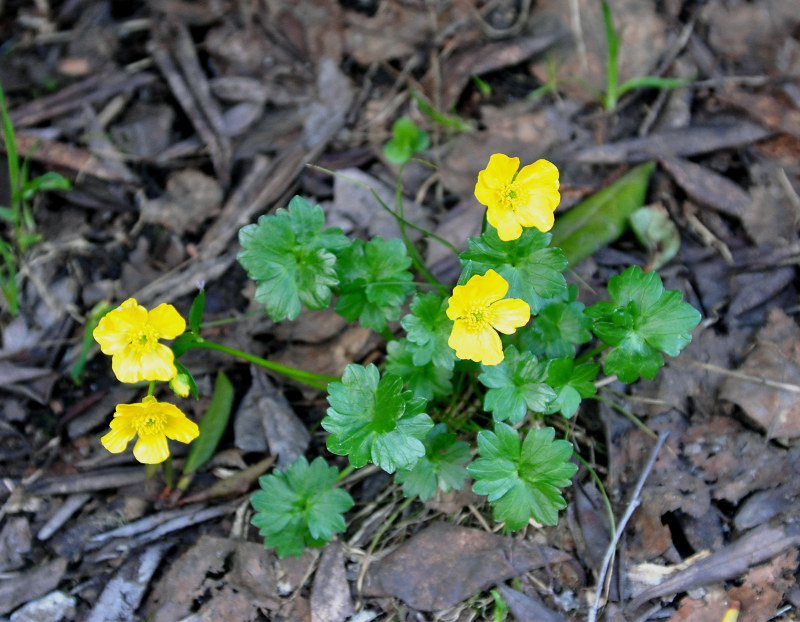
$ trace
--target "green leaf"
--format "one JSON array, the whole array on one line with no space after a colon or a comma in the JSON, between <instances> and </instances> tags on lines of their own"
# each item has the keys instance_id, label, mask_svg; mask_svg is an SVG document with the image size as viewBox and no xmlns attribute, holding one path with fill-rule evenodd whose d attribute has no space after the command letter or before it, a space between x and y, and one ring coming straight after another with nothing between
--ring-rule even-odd
<instances>
[{"instance_id":1,"label":"green leaf","mask_svg":"<svg viewBox=\"0 0 800 622\"><path fill-rule=\"evenodd\" d=\"M305 457L301 456L283 472L277 471L259 478L260 490L252 495L251 502L256 512L250 522L260 530L260 535L264 536L266 548L276 548L277 554L281 558L291 555L300 556L305 546L320 547L332 539L334 533L344 533L346 526L343 514L354 506L354 500L344 489L334 487L339 473L336 467L328 466L322 457L317 457L310 465Z\"/></svg>"},{"instance_id":2,"label":"green leaf","mask_svg":"<svg viewBox=\"0 0 800 622\"><path fill-rule=\"evenodd\" d=\"M42 175L30 180L20 189L22 198L25 202L31 200L37 192L43 191L62 190L69 190L72 184L69 180L58 173L50 171Z\"/></svg>"},{"instance_id":3,"label":"green leaf","mask_svg":"<svg viewBox=\"0 0 800 622\"><path fill-rule=\"evenodd\" d=\"M596 394L597 389L594 382L599 370L599 365L595 363L586 363L576 366L573 358L551 359L548 368L547 383L556 391L556 398L549 404L548 413L560 412L564 417L569 418L575 414L583 398Z\"/></svg>"},{"instance_id":4,"label":"green leaf","mask_svg":"<svg viewBox=\"0 0 800 622\"><path fill-rule=\"evenodd\" d=\"M608 374L616 374L621 381L628 383L636 381L641 376L651 380L664 363L661 352L675 357L691 340L691 332L701 320L700 313L689 304L681 301L682 295L678 290L665 290L659 276L654 272L645 273L637 266L632 266L621 274L611 278L607 289L614 303L600 302L587 309L587 314L596 319L593 330L597 337L615 348L606 356L603 370Z\"/></svg>"},{"instance_id":5,"label":"green leaf","mask_svg":"<svg viewBox=\"0 0 800 622\"><path fill-rule=\"evenodd\" d=\"M635 235L648 251L650 257L648 263L649 268L654 271L659 269L673 258L677 253L680 247L680 233L665 208L659 205L641 207L630 216L630 225Z\"/></svg>"},{"instance_id":6,"label":"green leaf","mask_svg":"<svg viewBox=\"0 0 800 622\"><path fill-rule=\"evenodd\" d=\"M435 494L437 487L446 493L453 489L461 489L468 474L464 465L470 461L469 443L457 440L457 435L448 431L446 424L440 423L434 426L426 436L424 441L426 452L412 469L399 469L395 477L397 482L403 484L403 492L406 497L418 496L424 503Z\"/></svg>"},{"instance_id":7,"label":"green leaf","mask_svg":"<svg viewBox=\"0 0 800 622\"><path fill-rule=\"evenodd\" d=\"M403 305L408 295L414 289L411 283L413 276L407 269L412 262L406 253L404 244L397 238L386 240L378 236L365 243L358 239L339 252L336 270L340 284L337 291L338 298L335 310L349 321L359 320L363 326L380 332L387 326L387 322L399 319Z\"/></svg>"},{"instance_id":8,"label":"green leaf","mask_svg":"<svg viewBox=\"0 0 800 622\"><path fill-rule=\"evenodd\" d=\"M204 310L205 302L205 292L203 286L201 286L192 303L189 314L189 328L192 333L198 334Z\"/></svg>"},{"instance_id":9,"label":"green leaf","mask_svg":"<svg viewBox=\"0 0 800 622\"><path fill-rule=\"evenodd\" d=\"M265 305L267 312L272 320L296 319L303 304L310 309L322 309L330 304L333 286L338 284L335 267L336 258L333 252L348 246L349 242L337 227L323 230L325 218L321 207L311 205L299 196L295 196L290 202L287 210L279 208L274 215L264 215L259 218L258 223L245 226L239 231L239 240L243 250L238 254L237 259L257 285L255 299Z\"/></svg>"},{"instance_id":10,"label":"green leaf","mask_svg":"<svg viewBox=\"0 0 800 622\"><path fill-rule=\"evenodd\" d=\"M551 238L550 233L543 233L534 228L526 228L517 240L506 242L501 241L494 226L488 225L486 231L479 237L471 237L468 241L468 250L461 253L460 258L464 269L458 283L465 282L474 274L485 274L487 270L494 269L509 283L508 298L522 299L530 305L532 314L538 313L545 305L547 299L561 295L566 289L566 282L561 272L566 268L567 262L560 248L548 248Z\"/></svg>"},{"instance_id":11,"label":"green leaf","mask_svg":"<svg viewBox=\"0 0 800 622\"><path fill-rule=\"evenodd\" d=\"M491 366L481 366L482 371L478 378L482 385L489 387L484 399L484 409L491 412L495 421L510 420L512 424L519 422L529 410L536 412L545 412L549 404L555 397L555 391L544 382L547 372L547 362L539 363L533 354L526 351L520 353L515 346L511 345L505 349L505 358L501 363Z\"/></svg>"},{"instance_id":12,"label":"green leaf","mask_svg":"<svg viewBox=\"0 0 800 622\"><path fill-rule=\"evenodd\" d=\"M403 379L389 372L380 379L377 367L373 364L365 366L351 364L346 367L341 382L333 382L328 385L328 400L330 407L320 425L331 434L327 440L327 448L334 454L347 455L353 467L361 467L370 461L389 473L399 468L411 469L418 459L425 455L425 448L422 440L434 424L425 412L426 399L413 397L412 391L402 391Z\"/></svg>"},{"instance_id":13,"label":"green leaf","mask_svg":"<svg viewBox=\"0 0 800 622\"><path fill-rule=\"evenodd\" d=\"M429 146L430 142L428 134L419 128L413 120L407 116L403 116L396 121L393 126L393 137L384 147L384 154L389 161L395 164L403 164L408 161L414 153L425 150Z\"/></svg>"},{"instance_id":14,"label":"green leaf","mask_svg":"<svg viewBox=\"0 0 800 622\"><path fill-rule=\"evenodd\" d=\"M554 440L554 429L549 427L531 430L520 444L519 433L505 423L496 423L494 432L483 430L477 436L479 458L469 465L468 472L475 480L473 487L474 493L487 495L494 512L495 521L504 521L511 530L520 529L526 525L531 517L539 523L550 525L557 524L559 510L567 507L559 489L571 484L570 479L577 470L577 466L569 461L573 451L571 443L563 440Z\"/></svg>"},{"instance_id":15,"label":"green leaf","mask_svg":"<svg viewBox=\"0 0 800 622\"><path fill-rule=\"evenodd\" d=\"M429 293L415 296L410 306L410 313L403 317L401 324L407 332L407 339L418 347L411 350L413 355L413 361L415 365L421 366L431 361L439 368L452 369L456 360L455 351L447 344L454 322L447 317L446 312L448 304L446 299L434 293Z\"/></svg>"},{"instance_id":16,"label":"green leaf","mask_svg":"<svg viewBox=\"0 0 800 622\"><path fill-rule=\"evenodd\" d=\"M386 361L386 371L401 377L407 384L408 389L412 391L414 397L419 397L430 400L437 396L447 395L451 394L453 389L451 381L454 370L437 366L430 358L426 363L419 365L415 362L417 354L421 347L404 339L390 342L387 346L388 355Z\"/></svg>"},{"instance_id":17,"label":"green leaf","mask_svg":"<svg viewBox=\"0 0 800 622\"><path fill-rule=\"evenodd\" d=\"M553 237L552 244L561 248L569 261L569 265L574 265L618 238L625 230L630 215L644 203L651 175L656 165L651 162L636 167L611 184L558 217L551 231Z\"/></svg>"},{"instance_id":18,"label":"green leaf","mask_svg":"<svg viewBox=\"0 0 800 622\"><path fill-rule=\"evenodd\" d=\"M574 357L575 345L587 343L591 340L592 335L591 331L592 321L584 312L585 307L582 303L573 301L557 301L545 307L532 320L530 326L520 332L520 343L538 355L544 355L548 358ZM572 291L577 289L571 286Z\"/></svg>"},{"instance_id":19,"label":"green leaf","mask_svg":"<svg viewBox=\"0 0 800 622\"><path fill-rule=\"evenodd\" d=\"M184 476L191 474L213 456L227 427L233 404L234 392L232 384L224 372L220 371L217 376L212 397L207 409L199 425L199 436L191 445L183 469Z\"/></svg>"}]
</instances>

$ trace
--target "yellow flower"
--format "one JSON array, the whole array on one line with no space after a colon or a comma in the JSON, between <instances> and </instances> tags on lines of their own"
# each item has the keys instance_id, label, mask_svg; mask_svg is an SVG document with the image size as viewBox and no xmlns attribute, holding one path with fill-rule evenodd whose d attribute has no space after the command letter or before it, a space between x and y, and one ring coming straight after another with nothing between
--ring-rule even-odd
<instances>
[{"instance_id":1,"label":"yellow flower","mask_svg":"<svg viewBox=\"0 0 800 622\"><path fill-rule=\"evenodd\" d=\"M514 240L520 237L523 227L535 227L543 232L549 231L554 223L554 212L560 201L559 186L559 173L557 167L549 161L541 159L518 170L520 161L517 157L512 158L500 153L491 156L487 168L479 173L475 191L475 195L479 202L487 206L487 221L496 228L500 239L504 241Z\"/></svg>"},{"instance_id":2,"label":"yellow flower","mask_svg":"<svg viewBox=\"0 0 800 622\"><path fill-rule=\"evenodd\" d=\"M172 305L164 303L149 312L134 299L130 298L102 318L93 332L93 336L100 345L103 354L112 355L112 369L120 382L133 383L143 380L152 381L156 380L169 381L177 372L174 362L174 354L168 346L159 343L159 338L172 339L183 333L186 326L185 321Z\"/></svg>"},{"instance_id":3,"label":"yellow flower","mask_svg":"<svg viewBox=\"0 0 800 622\"><path fill-rule=\"evenodd\" d=\"M138 435L138 439L133 449L134 457L140 462L147 464L162 463L169 455L167 437L184 443L189 443L199 436L199 429L197 424L187 418L181 410L173 404L158 402L154 396L146 396L140 404L118 404L114 417L110 423L111 431L101 438L101 442L109 452L118 453L124 451L129 441Z\"/></svg>"},{"instance_id":4,"label":"yellow flower","mask_svg":"<svg viewBox=\"0 0 800 622\"><path fill-rule=\"evenodd\" d=\"M503 299L509 288L507 281L491 268L482 276L474 274L464 286L456 286L448 302L447 316L455 322L447 344L456 351L456 356L462 359L468 359L488 365L495 365L505 359L501 341L497 331L510 335L518 328L526 324L530 318L530 306L521 299Z\"/></svg>"}]
</instances>

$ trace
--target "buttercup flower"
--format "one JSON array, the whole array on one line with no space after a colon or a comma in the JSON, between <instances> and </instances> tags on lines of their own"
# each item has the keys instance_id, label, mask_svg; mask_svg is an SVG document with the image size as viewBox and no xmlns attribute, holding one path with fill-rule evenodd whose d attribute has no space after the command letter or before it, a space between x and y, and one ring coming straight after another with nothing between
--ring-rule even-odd
<instances>
[{"instance_id":1,"label":"buttercup flower","mask_svg":"<svg viewBox=\"0 0 800 622\"><path fill-rule=\"evenodd\" d=\"M487 206L487 221L496 228L500 239L504 241L514 240L520 237L523 227L535 227L543 232L549 231L554 223L554 212L560 201L559 186L559 173L557 167L549 161L541 159L518 170L520 161L517 157L512 158L500 153L491 156L487 168L479 173L475 191L475 195L479 202Z\"/></svg>"},{"instance_id":2,"label":"buttercup flower","mask_svg":"<svg viewBox=\"0 0 800 622\"><path fill-rule=\"evenodd\" d=\"M112 356L112 369L120 382L133 383L143 380L152 381L156 380L168 381L177 374L172 350L167 346L160 343L158 339L172 339L184 333L186 322L172 305L164 303L149 312L134 299L130 298L102 318L93 332L93 337L99 343L103 353Z\"/></svg>"},{"instance_id":3,"label":"buttercup flower","mask_svg":"<svg viewBox=\"0 0 800 622\"><path fill-rule=\"evenodd\" d=\"M101 442L109 452L118 453L124 451L129 441L138 435L138 439L133 449L134 457L140 462L147 464L162 463L169 455L167 437L184 443L189 443L199 436L199 429L197 424L187 418L183 412L173 404L158 402L154 396L146 396L140 404L118 404L114 417L110 423L111 431L101 438Z\"/></svg>"},{"instance_id":4,"label":"buttercup flower","mask_svg":"<svg viewBox=\"0 0 800 622\"><path fill-rule=\"evenodd\" d=\"M455 322L447 344L456 351L456 356L462 359L468 359L488 365L496 365L504 359L502 344L497 331L510 335L518 328L526 324L530 318L530 306L521 299L503 299L509 288L507 281L491 268L482 276L474 274L464 286L456 286L448 302L447 316Z\"/></svg>"}]
</instances>

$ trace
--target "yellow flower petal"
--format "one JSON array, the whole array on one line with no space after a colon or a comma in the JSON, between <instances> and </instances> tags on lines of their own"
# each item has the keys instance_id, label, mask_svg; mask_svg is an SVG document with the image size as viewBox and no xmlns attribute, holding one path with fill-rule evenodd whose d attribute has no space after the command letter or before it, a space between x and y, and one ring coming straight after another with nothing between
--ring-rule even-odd
<instances>
[{"instance_id":1,"label":"yellow flower petal","mask_svg":"<svg viewBox=\"0 0 800 622\"><path fill-rule=\"evenodd\" d=\"M162 462L169 456L168 437L187 444L199 436L199 427L184 415L176 405L159 402L152 396L147 396L139 404L119 404L111 424L111 431L102 437L101 441L106 448L115 453L122 452L133 437L138 436L133 452L136 459L148 465Z\"/></svg>"},{"instance_id":2,"label":"yellow flower petal","mask_svg":"<svg viewBox=\"0 0 800 622\"><path fill-rule=\"evenodd\" d=\"M502 154L495 154L490 157L488 167L479 173L475 189L475 197L483 204L487 206L487 221L497 229L500 240L511 241L520 237L523 227L533 227L546 232L552 228L554 221L553 213L560 202L558 168L549 161L541 159L524 167L517 173L519 158L510 158Z\"/></svg>"},{"instance_id":3,"label":"yellow flower petal","mask_svg":"<svg viewBox=\"0 0 800 622\"><path fill-rule=\"evenodd\" d=\"M540 159L533 163L522 168L519 172L516 181L522 184L526 187L553 187L557 191L559 187L559 172L557 167L552 163L544 159Z\"/></svg>"},{"instance_id":4,"label":"yellow flower petal","mask_svg":"<svg viewBox=\"0 0 800 622\"><path fill-rule=\"evenodd\" d=\"M494 205L500 201L500 191L496 188L487 186L482 180L479 173L479 180L476 185L474 193L477 200L482 204L486 206Z\"/></svg>"},{"instance_id":5,"label":"yellow flower petal","mask_svg":"<svg viewBox=\"0 0 800 622\"><path fill-rule=\"evenodd\" d=\"M147 321L152 328L156 331L160 338L171 339L176 338L185 331L186 323L184 319L171 304L162 303L148 313Z\"/></svg>"},{"instance_id":6,"label":"yellow flower petal","mask_svg":"<svg viewBox=\"0 0 800 622\"><path fill-rule=\"evenodd\" d=\"M164 381L170 381L177 373L177 369L174 363L174 354L170 348L162 344L155 344L152 348L141 352L141 356L139 364L139 369L143 379L149 381L157 380Z\"/></svg>"},{"instance_id":7,"label":"yellow flower petal","mask_svg":"<svg viewBox=\"0 0 800 622\"><path fill-rule=\"evenodd\" d=\"M105 315L99 322L93 332L93 336L100 346L104 354L112 355L121 350L129 344L131 339L130 334L138 331L138 327L147 321L147 312L145 308L137 304L134 298L129 298L118 307Z\"/></svg>"},{"instance_id":8,"label":"yellow flower petal","mask_svg":"<svg viewBox=\"0 0 800 622\"><path fill-rule=\"evenodd\" d=\"M503 241L509 241L517 239L521 236L523 229L512 210L498 208L491 205L487 209L487 222L497 229L498 237Z\"/></svg>"},{"instance_id":9,"label":"yellow flower petal","mask_svg":"<svg viewBox=\"0 0 800 622\"><path fill-rule=\"evenodd\" d=\"M490 365L496 364L503 360L502 344L498 334L488 326L482 330L476 331L471 328L466 320L456 320L447 344L456 351L456 356L461 359L484 363Z\"/></svg>"},{"instance_id":10,"label":"yellow flower petal","mask_svg":"<svg viewBox=\"0 0 800 622\"><path fill-rule=\"evenodd\" d=\"M171 404L162 403L164 420L164 433L168 438L188 444L194 440L199 436L199 428L197 424L186 417L178 408Z\"/></svg>"},{"instance_id":11,"label":"yellow flower petal","mask_svg":"<svg viewBox=\"0 0 800 622\"><path fill-rule=\"evenodd\" d=\"M487 365L496 365L503 361L504 357L504 353L501 340L497 332L493 330L488 329L478 332L477 340L481 358L477 361Z\"/></svg>"},{"instance_id":12,"label":"yellow flower petal","mask_svg":"<svg viewBox=\"0 0 800 622\"><path fill-rule=\"evenodd\" d=\"M120 453L125 450L129 442L135 435L135 430L129 435L129 428L123 428L121 429L113 429L101 438L101 442L106 449L112 453Z\"/></svg>"},{"instance_id":13,"label":"yellow flower petal","mask_svg":"<svg viewBox=\"0 0 800 622\"><path fill-rule=\"evenodd\" d=\"M112 370L119 381L125 383L133 383L138 382L144 379L141 373L141 352L129 344L123 350L113 355L112 360Z\"/></svg>"},{"instance_id":14,"label":"yellow flower petal","mask_svg":"<svg viewBox=\"0 0 800 622\"><path fill-rule=\"evenodd\" d=\"M511 182L516 174L519 168L520 161L518 157L510 157L500 153L491 155L487 168L480 172L478 178L480 183L489 187L494 188L500 187Z\"/></svg>"},{"instance_id":15,"label":"yellow flower petal","mask_svg":"<svg viewBox=\"0 0 800 622\"><path fill-rule=\"evenodd\" d=\"M530 319L530 308L528 304L522 300L518 299L505 299L497 302L490 307L493 313L492 327L500 332L507 334L513 334L517 328L524 326Z\"/></svg>"},{"instance_id":16,"label":"yellow flower petal","mask_svg":"<svg viewBox=\"0 0 800 622\"><path fill-rule=\"evenodd\" d=\"M525 206L521 206L515 210L515 215L518 222L524 227L534 227L543 232L548 232L553 226L555 205L551 200L532 197Z\"/></svg>"},{"instance_id":17,"label":"yellow flower petal","mask_svg":"<svg viewBox=\"0 0 800 622\"><path fill-rule=\"evenodd\" d=\"M163 462L170 455L166 436L162 435L156 435L140 436L133 450L134 457L140 462L146 464L157 464Z\"/></svg>"},{"instance_id":18,"label":"yellow flower petal","mask_svg":"<svg viewBox=\"0 0 800 622\"><path fill-rule=\"evenodd\" d=\"M150 312L131 298L102 318L93 334L104 353L112 355L112 369L120 381L129 383L158 380L169 381L177 372L174 363L174 356L170 348L160 343L158 339L178 337L185 329L185 321L171 304L161 304Z\"/></svg>"}]
</instances>

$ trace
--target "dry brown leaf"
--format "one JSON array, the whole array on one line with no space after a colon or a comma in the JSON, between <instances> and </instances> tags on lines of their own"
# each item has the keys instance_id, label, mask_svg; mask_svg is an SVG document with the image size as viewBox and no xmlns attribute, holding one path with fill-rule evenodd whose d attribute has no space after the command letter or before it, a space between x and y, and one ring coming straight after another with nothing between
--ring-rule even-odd
<instances>
[{"instance_id":1,"label":"dry brown leaf","mask_svg":"<svg viewBox=\"0 0 800 622\"><path fill-rule=\"evenodd\" d=\"M731 588L729 594L731 601L735 600L741 602L740 622L767 622L775 618L775 614L789 589L795 585L794 574L797 569L797 558L798 552L796 548L774 558L768 563L751 569L744 578L742 584Z\"/></svg>"},{"instance_id":2,"label":"dry brown leaf","mask_svg":"<svg viewBox=\"0 0 800 622\"><path fill-rule=\"evenodd\" d=\"M706 205L728 215L740 218L751 202L746 191L737 184L726 177L712 171L706 167L678 158L661 158L660 163L672 176L678 185L695 201L701 204Z\"/></svg>"},{"instance_id":3,"label":"dry brown leaf","mask_svg":"<svg viewBox=\"0 0 800 622\"><path fill-rule=\"evenodd\" d=\"M770 136L773 132L753 123L742 121L731 122L727 121L704 125L696 125L642 137L626 139L614 143L586 148L577 154L574 159L578 162L602 164L636 163L668 156L691 156L729 148L746 146Z\"/></svg>"},{"instance_id":4,"label":"dry brown leaf","mask_svg":"<svg viewBox=\"0 0 800 622\"><path fill-rule=\"evenodd\" d=\"M800 454L800 449L782 450L768 443L763 436L747 429L731 417L717 416L709 419L699 421L688 428L681 439L683 456L704 480L713 484L713 498L737 503L746 495L754 491L773 487L792 472L792 465Z\"/></svg>"},{"instance_id":5,"label":"dry brown leaf","mask_svg":"<svg viewBox=\"0 0 800 622\"><path fill-rule=\"evenodd\" d=\"M315 576L310 598L312 622L337 622L353 615L354 611L348 581L345 570L345 562L341 542L337 540L328 544L323 551Z\"/></svg>"},{"instance_id":6,"label":"dry brown leaf","mask_svg":"<svg viewBox=\"0 0 800 622\"><path fill-rule=\"evenodd\" d=\"M223 197L223 191L217 180L195 169L188 168L179 171L170 176L167 182L165 194L156 199L145 201L141 207L141 215L145 222L157 223L181 235L187 232L197 232L204 224L207 219L219 213Z\"/></svg>"},{"instance_id":7,"label":"dry brown leaf","mask_svg":"<svg viewBox=\"0 0 800 622\"><path fill-rule=\"evenodd\" d=\"M68 561L65 557L60 557L51 561L46 562L26 572L5 577L0 584L0 615L6 614L22 604L36 599L46 594L58 586L66 570Z\"/></svg>"},{"instance_id":8,"label":"dry brown leaf","mask_svg":"<svg viewBox=\"0 0 800 622\"><path fill-rule=\"evenodd\" d=\"M235 445L246 452L265 452L269 446L269 453L278 458L277 464L278 468L284 468L305 453L310 441L310 434L306 426L297 416L285 396L277 389L260 368L251 365L252 384L235 414L234 423Z\"/></svg>"},{"instance_id":9,"label":"dry brown leaf","mask_svg":"<svg viewBox=\"0 0 800 622\"><path fill-rule=\"evenodd\" d=\"M524 106L508 106L501 109L486 107L483 112L486 129L479 132L461 135L449 143L440 170L441 179L444 186L463 199L467 199L473 195L478 173L487 166L490 156L495 153L504 153L514 157L519 157L521 166L531 163L540 158L547 158L547 153L560 137L549 117L550 110L539 110L527 113Z\"/></svg>"},{"instance_id":10,"label":"dry brown leaf","mask_svg":"<svg viewBox=\"0 0 800 622\"><path fill-rule=\"evenodd\" d=\"M727 379L722 386L720 397L738 404L748 417L765 429L766 436L770 439L780 437L797 438L800 434L800 401L798 393L800 389L800 329L792 319L779 309L774 309L769 313L767 325L758 332L755 347L748 355L743 364L737 371L752 378L748 380L740 376ZM764 385L759 379L768 379L774 382L786 384L788 389Z\"/></svg>"},{"instance_id":11,"label":"dry brown leaf","mask_svg":"<svg viewBox=\"0 0 800 622\"><path fill-rule=\"evenodd\" d=\"M339 226L347 233L356 228L360 231L366 231L369 237L380 236L387 239L400 237L400 231L396 218L380 206L370 189L374 190L385 204L391 209L395 210L395 190L374 177L356 168L339 170L334 180L334 199L327 211L327 223L331 226ZM408 221L424 228L430 228L432 224L427 211L420 205L404 198L403 203L404 216ZM415 229L407 228L407 233L412 241L420 240L421 233Z\"/></svg>"},{"instance_id":12,"label":"dry brown leaf","mask_svg":"<svg viewBox=\"0 0 800 622\"><path fill-rule=\"evenodd\" d=\"M478 591L531 569L570 559L568 555L550 547L531 545L522 540L503 537L482 531L457 526L447 523L433 523L406 541L383 559L372 564L367 573L363 593L374 596L387 595L396 596L413 607L425 611L438 610L453 606Z\"/></svg>"},{"instance_id":13,"label":"dry brown leaf","mask_svg":"<svg viewBox=\"0 0 800 622\"><path fill-rule=\"evenodd\" d=\"M590 91L579 84L587 82L597 90L605 90L605 82L607 50L603 17L600 3L592 0L579 0L575 2L565 2L561 0L545 0L537 2L533 17L551 32L555 20L560 29L570 31L575 44L565 51L564 58L557 65L557 76L565 79L559 81L559 88L567 88L570 93L593 97ZM617 0L611 6L615 28L622 33L619 58L619 72L620 82L651 73L666 45L666 28L654 4L637 0ZM545 63L539 63L535 68L535 72L541 83L547 83L549 79ZM637 50L627 54L626 50Z\"/></svg>"}]
</instances>

